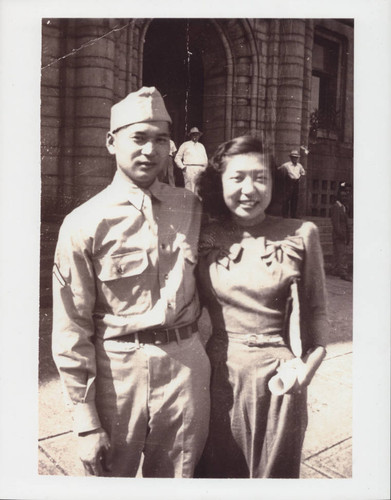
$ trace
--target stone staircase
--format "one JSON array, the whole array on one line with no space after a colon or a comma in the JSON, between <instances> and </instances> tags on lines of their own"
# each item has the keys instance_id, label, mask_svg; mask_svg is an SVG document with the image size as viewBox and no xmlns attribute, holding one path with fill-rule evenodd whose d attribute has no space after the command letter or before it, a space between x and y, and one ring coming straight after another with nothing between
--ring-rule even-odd
<instances>
[{"instance_id":1,"label":"stone staircase","mask_svg":"<svg viewBox=\"0 0 391 500\"><path fill-rule=\"evenodd\" d=\"M40 307L51 307L52 301L52 294L51 290L53 258L59 230L60 222L41 222L41 257L40 280ZM331 223L328 218L314 217L305 217L305 219L313 222L319 227L320 238L324 256L326 272L331 267L332 255L332 233ZM351 243L349 251L350 257L352 260L353 249Z\"/></svg>"}]
</instances>

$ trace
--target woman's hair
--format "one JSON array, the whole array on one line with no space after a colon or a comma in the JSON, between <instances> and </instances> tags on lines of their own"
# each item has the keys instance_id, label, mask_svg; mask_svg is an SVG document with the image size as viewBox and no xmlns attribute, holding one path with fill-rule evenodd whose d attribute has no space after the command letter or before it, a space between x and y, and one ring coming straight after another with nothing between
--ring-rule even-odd
<instances>
[{"instance_id":1,"label":"woman's hair","mask_svg":"<svg viewBox=\"0 0 391 500\"><path fill-rule=\"evenodd\" d=\"M230 212L224 201L222 181L222 175L225 170L228 159L236 155L247 154L260 154L264 155L267 166L270 171L270 156L265 150L261 140L252 136L247 135L235 138L220 145L210 160L208 166L201 174L198 180L198 193L202 201L204 211L213 217L224 217L229 216Z\"/></svg>"}]
</instances>

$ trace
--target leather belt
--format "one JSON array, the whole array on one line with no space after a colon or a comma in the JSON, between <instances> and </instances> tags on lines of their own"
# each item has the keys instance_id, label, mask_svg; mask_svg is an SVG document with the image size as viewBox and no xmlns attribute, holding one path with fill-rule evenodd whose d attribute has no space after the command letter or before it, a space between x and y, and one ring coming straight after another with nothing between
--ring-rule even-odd
<instances>
[{"instance_id":1,"label":"leather belt","mask_svg":"<svg viewBox=\"0 0 391 500\"><path fill-rule=\"evenodd\" d=\"M189 325L175 328L170 328L164 329L164 328L144 330L127 334L117 338L114 340L121 342L134 342L142 344L147 344L164 345L174 341L190 338L192 334L198 331L198 326L197 321L195 321Z\"/></svg>"}]
</instances>

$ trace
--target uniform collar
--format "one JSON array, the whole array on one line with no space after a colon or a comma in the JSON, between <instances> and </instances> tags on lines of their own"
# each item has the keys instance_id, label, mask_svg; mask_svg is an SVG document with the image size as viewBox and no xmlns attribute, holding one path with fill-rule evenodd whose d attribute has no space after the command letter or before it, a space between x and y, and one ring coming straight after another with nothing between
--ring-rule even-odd
<instances>
[{"instance_id":1,"label":"uniform collar","mask_svg":"<svg viewBox=\"0 0 391 500\"><path fill-rule=\"evenodd\" d=\"M161 201L164 199L163 193L163 184L156 179L151 186L147 189L142 188L138 186L121 171L118 168L111 184L111 188L118 195L129 201L137 210L141 211L145 196L152 196Z\"/></svg>"}]
</instances>

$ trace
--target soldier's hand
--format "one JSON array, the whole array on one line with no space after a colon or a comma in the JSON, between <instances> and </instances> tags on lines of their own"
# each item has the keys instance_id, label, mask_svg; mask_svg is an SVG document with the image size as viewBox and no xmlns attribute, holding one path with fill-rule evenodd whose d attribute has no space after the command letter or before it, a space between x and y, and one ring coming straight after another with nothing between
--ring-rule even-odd
<instances>
[{"instance_id":1,"label":"soldier's hand","mask_svg":"<svg viewBox=\"0 0 391 500\"><path fill-rule=\"evenodd\" d=\"M86 475L102 476L106 472L111 471L110 450L110 442L107 434L101 427L92 431L82 433L78 435L78 447L79 455L84 467Z\"/></svg>"}]
</instances>

